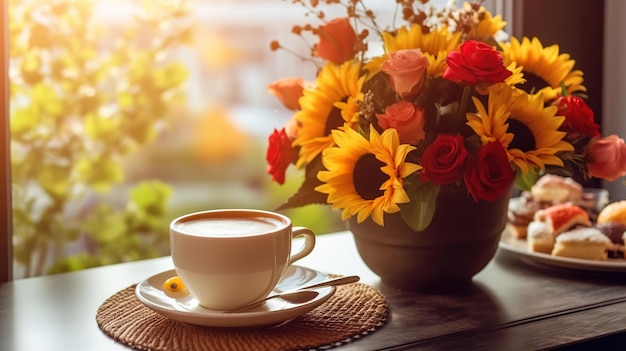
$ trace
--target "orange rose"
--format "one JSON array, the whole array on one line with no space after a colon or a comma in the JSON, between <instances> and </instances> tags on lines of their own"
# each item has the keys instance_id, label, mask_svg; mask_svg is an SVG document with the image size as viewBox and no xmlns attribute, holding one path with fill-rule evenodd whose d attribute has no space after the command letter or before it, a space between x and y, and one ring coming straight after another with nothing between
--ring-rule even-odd
<instances>
[{"instance_id":1,"label":"orange rose","mask_svg":"<svg viewBox=\"0 0 626 351\"><path fill-rule=\"evenodd\" d=\"M623 139L615 135L611 135L601 139L594 139L589 145L586 151L585 158L588 170L590 176L596 177L612 181L616 180L618 177L626 175L626 145Z\"/></svg>"},{"instance_id":2,"label":"orange rose","mask_svg":"<svg viewBox=\"0 0 626 351\"><path fill-rule=\"evenodd\" d=\"M423 86L424 76L429 63L427 59L420 49L410 49L406 50L400 50L390 53L389 58L381 66L381 70L390 76L390 79L393 90L398 94L403 97L410 95L419 93Z\"/></svg>"},{"instance_id":3,"label":"orange rose","mask_svg":"<svg viewBox=\"0 0 626 351\"><path fill-rule=\"evenodd\" d=\"M379 124L383 129L396 128L401 144L412 144L414 145L425 138L424 126L425 122L424 111L421 107L417 106L406 100L401 101L389 106L385 110L385 114L378 114L377 119Z\"/></svg>"},{"instance_id":4,"label":"orange rose","mask_svg":"<svg viewBox=\"0 0 626 351\"><path fill-rule=\"evenodd\" d=\"M315 51L315 55L319 57L337 64L341 64L354 57L357 52L356 47L357 37L355 32L350 23L349 18L344 17L342 18L337 18L318 28L317 33L319 37L319 41L316 46Z\"/></svg>"},{"instance_id":5,"label":"orange rose","mask_svg":"<svg viewBox=\"0 0 626 351\"><path fill-rule=\"evenodd\" d=\"M278 98L283 105L287 108L294 111L300 109L299 98L303 95L303 91L306 81L298 77L292 77L288 78L284 78L273 82L268 85L267 88L270 93Z\"/></svg>"}]
</instances>

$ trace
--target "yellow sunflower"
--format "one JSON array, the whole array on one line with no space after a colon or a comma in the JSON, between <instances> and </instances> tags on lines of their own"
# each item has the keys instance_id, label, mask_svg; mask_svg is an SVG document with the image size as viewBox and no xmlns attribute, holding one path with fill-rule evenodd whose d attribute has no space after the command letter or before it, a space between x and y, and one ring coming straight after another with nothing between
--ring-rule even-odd
<instances>
[{"instance_id":1,"label":"yellow sunflower","mask_svg":"<svg viewBox=\"0 0 626 351\"><path fill-rule=\"evenodd\" d=\"M508 87L505 83L501 83L497 89L490 90L487 110L478 99L473 97L477 112L467 114L468 124L481 139L483 144L493 141L499 142L507 151L509 160L515 164L524 174L537 169L545 170L546 165L564 166L563 161L555 153L573 151L573 146L562 139L567 134L558 130L565 118L561 116L554 116L558 109L554 106L544 107L544 101L540 94L528 94L519 89Z\"/></svg>"},{"instance_id":2,"label":"yellow sunflower","mask_svg":"<svg viewBox=\"0 0 626 351\"><path fill-rule=\"evenodd\" d=\"M538 38L530 38L524 37L520 43L518 39L513 37L509 43L500 43L502 50L502 56L506 66L514 62L518 66L523 67L524 76L527 83L517 86L529 93L536 93L541 92L547 101L551 100L561 93L561 82L565 85L568 95L580 91L586 91L586 87L583 84L583 72L579 70L574 70L575 61L571 59L569 54L564 53L560 54L558 45L552 45L544 48L542 44Z\"/></svg>"},{"instance_id":3,"label":"yellow sunflower","mask_svg":"<svg viewBox=\"0 0 626 351\"><path fill-rule=\"evenodd\" d=\"M465 39L471 39L483 41L487 42L496 35L496 33L503 29L507 23L503 21L500 15L493 17L490 12L487 11L484 6L480 6L478 13L480 14L484 14L483 18L476 24L468 34L468 37ZM465 1L463 6L467 12L472 5Z\"/></svg>"},{"instance_id":4,"label":"yellow sunflower","mask_svg":"<svg viewBox=\"0 0 626 351\"><path fill-rule=\"evenodd\" d=\"M491 90L500 90L504 88L504 85L515 86L520 84L524 84L526 81L523 76L522 67L517 67L514 62L505 67L512 73L509 77L504 80L505 85L499 84L495 84L488 86L476 86L476 92L482 95L488 95Z\"/></svg>"},{"instance_id":5,"label":"yellow sunflower","mask_svg":"<svg viewBox=\"0 0 626 351\"><path fill-rule=\"evenodd\" d=\"M332 134L337 146L326 149L323 154L322 159L324 165L327 170L318 172L318 179L324 183L314 189L328 195L327 202L332 204L334 209L343 209L342 216L344 220L356 215L359 223L363 221L370 216L374 222L382 226L384 225L383 213L394 213L400 210L398 204L410 201L403 187L403 179L423 167L405 161L407 154L416 148L408 144L400 144L398 135L396 130L392 128L386 130L380 135L374 127L370 128L369 140L353 129L333 130Z\"/></svg>"},{"instance_id":6,"label":"yellow sunflower","mask_svg":"<svg viewBox=\"0 0 626 351\"><path fill-rule=\"evenodd\" d=\"M324 149L335 144L331 135L332 130L338 128L355 128L358 121L359 109L358 101L363 101L362 88L365 76L361 76L360 63L349 61L339 66L329 63L324 66L317 77L316 86L303 91L303 95L299 101L301 109L294 116L300 127L293 144L300 147L299 156L295 166L300 167L308 163Z\"/></svg>"},{"instance_id":7,"label":"yellow sunflower","mask_svg":"<svg viewBox=\"0 0 626 351\"><path fill-rule=\"evenodd\" d=\"M448 53L459 48L461 33L450 33L446 27L427 33L422 33L422 28L418 25L413 25L410 29L404 27L400 27L395 35L388 32L383 32L382 35L386 53L394 52L405 49L414 49L419 48L427 58L429 63L427 74L431 76L442 76L447 66L445 60ZM381 57L373 58L365 67L372 75L380 70L380 66L388 57L387 53Z\"/></svg>"}]
</instances>

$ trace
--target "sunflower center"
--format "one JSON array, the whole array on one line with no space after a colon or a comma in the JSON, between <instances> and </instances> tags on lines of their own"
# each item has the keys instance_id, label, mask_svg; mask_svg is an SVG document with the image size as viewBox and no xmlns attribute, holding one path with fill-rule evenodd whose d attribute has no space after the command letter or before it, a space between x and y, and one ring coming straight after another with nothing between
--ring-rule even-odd
<instances>
[{"instance_id":1,"label":"sunflower center","mask_svg":"<svg viewBox=\"0 0 626 351\"><path fill-rule=\"evenodd\" d=\"M362 198L366 200L372 200L383 195L384 191L380 190L380 186L389 179L389 176L382 172L381 169L385 164L379 160L372 154L367 154L363 156L356 162L353 174L353 181L356 193Z\"/></svg>"},{"instance_id":2,"label":"sunflower center","mask_svg":"<svg viewBox=\"0 0 626 351\"><path fill-rule=\"evenodd\" d=\"M525 152L536 149L535 139L534 135L530 129L523 123L518 120L514 119L508 119L508 132L513 133L514 135L513 139L509 145L510 149L516 148L521 150Z\"/></svg>"},{"instance_id":3,"label":"sunflower center","mask_svg":"<svg viewBox=\"0 0 626 351\"><path fill-rule=\"evenodd\" d=\"M344 120L341 114L341 110L333 106L329 114L325 124L324 135L330 135L332 130L336 129L344 124ZM348 98L347 96L340 101L342 102L346 102Z\"/></svg>"},{"instance_id":4,"label":"sunflower center","mask_svg":"<svg viewBox=\"0 0 626 351\"><path fill-rule=\"evenodd\" d=\"M524 71L524 77L527 81L523 84L517 85L517 87L523 90L528 93L535 93L544 88L550 86L544 79L530 72Z\"/></svg>"}]
</instances>

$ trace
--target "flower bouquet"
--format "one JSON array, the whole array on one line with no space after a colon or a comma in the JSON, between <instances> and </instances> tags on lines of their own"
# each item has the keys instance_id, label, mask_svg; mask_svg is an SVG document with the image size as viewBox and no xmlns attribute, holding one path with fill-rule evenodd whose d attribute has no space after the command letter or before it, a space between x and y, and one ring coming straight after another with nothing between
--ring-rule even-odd
<instances>
[{"instance_id":1,"label":"flower bouquet","mask_svg":"<svg viewBox=\"0 0 626 351\"><path fill-rule=\"evenodd\" d=\"M355 217L359 223L368 218L380 226L385 225L385 215L399 212L408 226L416 232L429 226L436 208L435 203L441 187L453 187L479 201L493 202L502 197L516 180L519 187L527 188L545 173L614 179L626 174L626 144L616 135L602 138L593 113L584 100L583 72L574 68L575 62L556 45L544 46L538 38L510 38L502 31L506 24L499 16L493 16L478 2L436 10L425 1L405 0L388 1L403 22L390 28L380 28L375 13L361 0L334 0L318 1L292 0L307 9L309 15L321 23L293 27L291 32L300 37L311 35L318 38L305 60L313 63L318 70L313 83L296 77L280 79L267 87L294 115L286 125L270 134L267 154L268 172L277 183L284 183L286 169L291 165L304 170L305 178L299 190L280 209L326 202L342 212L343 220ZM328 19L322 9L323 5L345 7L345 17ZM278 41L272 41L271 50L286 49ZM373 42L381 42L380 47L369 47Z\"/></svg>"}]
</instances>

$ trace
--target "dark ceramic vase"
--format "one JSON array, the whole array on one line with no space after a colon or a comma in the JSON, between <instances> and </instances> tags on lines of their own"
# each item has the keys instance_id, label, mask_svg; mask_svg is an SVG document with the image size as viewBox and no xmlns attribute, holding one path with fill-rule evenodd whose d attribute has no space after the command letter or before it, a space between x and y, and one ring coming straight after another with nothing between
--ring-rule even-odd
<instances>
[{"instance_id":1,"label":"dark ceramic vase","mask_svg":"<svg viewBox=\"0 0 626 351\"><path fill-rule=\"evenodd\" d=\"M505 227L509 199L511 194L510 188L500 199L493 202L475 201L471 196L455 187L442 187L436 202L436 210L431 224L422 232L415 232L406 225L399 213L385 216L385 226L381 227L369 219L359 224L354 216L347 221L348 228L353 234L359 254L370 269L381 277L382 281L386 284L400 289L439 293L455 291L471 285L472 278L488 264L495 254L501 234Z\"/></svg>"}]
</instances>

